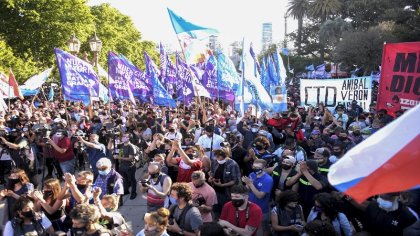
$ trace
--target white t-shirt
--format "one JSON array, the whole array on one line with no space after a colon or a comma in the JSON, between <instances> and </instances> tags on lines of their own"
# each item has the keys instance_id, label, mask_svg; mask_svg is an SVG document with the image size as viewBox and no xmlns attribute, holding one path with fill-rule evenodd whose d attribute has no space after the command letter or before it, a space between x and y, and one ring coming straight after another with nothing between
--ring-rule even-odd
<instances>
[{"instance_id":1,"label":"white t-shirt","mask_svg":"<svg viewBox=\"0 0 420 236\"><path fill-rule=\"evenodd\" d=\"M13 229L11 221L8 221L5 226L3 233L3 236L13 236L14 234L14 229ZM42 213L42 221L41 223L46 230L50 228L52 225L51 221Z\"/></svg>"}]
</instances>

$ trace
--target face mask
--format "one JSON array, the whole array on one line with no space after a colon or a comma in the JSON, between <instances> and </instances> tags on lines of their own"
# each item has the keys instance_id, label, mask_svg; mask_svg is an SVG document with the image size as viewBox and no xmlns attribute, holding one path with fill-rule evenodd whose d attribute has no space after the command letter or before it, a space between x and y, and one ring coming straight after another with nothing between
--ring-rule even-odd
<instances>
[{"instance_id":1,"label":"face mask","mask_svg":"<svg viewBox=\"0 0 420 236\"><path fill-rule=\"evenodd\" d=\"M343 141L347 140L347 137L345 137L339 136L339 140L342 141Z\"/></svg>"},{"instance_id":2,"label":"face mask","mask_svg":"<svg viewBox=\"0 0 420 236\"><path fill-rule=\"evenodd\" d=\"M203 186L204 185L204 181L203 183L196 185L194 183L194 186L195 188L199 188Z\"/></svg>"},{"instance_id":3,"label":"face mask","mask_svg":"<svg viewBox=\"0 0 420 236\"><path fill-rule=\"evenodd\" d=\"M352 133L356 136L360 135L360 131L355 131Z\"/></svg>"},{"instance_id":4,"label":"face mask","mask_svg":"<svg viewBox=\"0 0 420 236\"><path fill-rule=\"evenodd\" d=\"M130 140L126 137L122 137L122 139L121 139L123 143L126 143Z\"/></svg>"},{"instance_id":5,"label":"face mask","mask_svg":"<svg viewBox=\"0 0 420 236\"><path fill-rule=\"evenodd\" d=\"M262 145L255 145L255 148L259 151L263 150L264 148L264 146Z\"/></svg>"},{"instance_id":6,"label":"face mask","mask_svg":"<svg viewBox=\"0 0 420 236\"><path fill-rule=\"evenodd\" d=\"M261 174L263 171L262 169L253 169L253 172L257 175Z\"/></svg>"},{"instance_id":7,"label":"face mask","mask_svg":"<svg viewBox=\"0 0 420 236\"><path fill-rule=\"evenodd\" d=\"M343 113L343 111L338 111L337 113L338 115L342 115Z\"/></svg>"},{"instance_id":8,"label":"face mask","mask_svg":"<svg viewBox=\"0 0 420 236\"><path fill-rule=\"evenodd\" d=\"M226 159L222 160L217 160L218 163L222 165L223 164L226 162Z\"/></svg>"},{"instance_id":9,"label":"face mask","mask_svg":"<svg viewBox=\"0 0 420 236\"><path fill-rule=\"evenodd\" d=\"M80 189L84 189L88 186L85 184L76 184L77 188Z\"/></svg>"},{"instance_id":10,"label":"face mask","mask_svg":"<svg viewBox=\"0 0 420 236\"><path fill-rule=\"evenodd\" d=\"M175 131L175 129L169 129L170 134L171 133L174 133Z\"/></svg>"},{"instance_id":11,"label":"face mask","mask_svg":"<svg viewBox=\"0 0 420 236\"><path fill-rule=\"evenodd\" d=\"M207 112L207 115L210 116L211 114L211 112Z\"/></svg>"},{"instance_id":12,"label":"face mask","mask_svg":"<svg viewBox=\"0 0 420 236\"><path fill-rule=\"evenodd\" d=\"M63 137L63 134L55 134L55 137L59 139Z\"/></svg>"},{"instance_id":13,"label":"face mask","mask_svg":"<svg viewBox=\"0 0 420 236\"><path fill-rule=\"evenodd\" d=\"M377 202L380 208L388 211L392 209L393 207L393 202L385 200L380 197L378 197Z\"/></svg>"},{"instance_id":14,"label":"face mask","mask_svg":"<svg viewBox=\"0 0 420 236\"><path fill-rule=\"evenodd\" d=\"M233 206L237 208L243 205L245 201L244 199L232 199L232 204L235 205Z\"/></svg>"},{"instance_id":15,"label":"face mask","mask_svg":"<svg viewBox=\"0 0 420 236\"><path fill-rule=\"evenodd\" d=\"M339 152L333 151L332 153L334 154L332 155L339 156L341 155L341 152Z\"/></svg>"},{"instance_id":16,"label":"face mask","mask_svg":"<svg viewBox=\"0 0 420 236\"><path fill-rule=\"evenodd\" d=\"M193 116L192 114L191 119L195 119L196 118L194 114Z\"/></svg>"},{"instance_id":17,"label":"face mask","mask_svg":"<svg viewBox=\"0 0 420 236\"><path fill-rule=\"evenodd\" d=\"M282 164L282 169L287 170L291 169L292 167L292 166L284 164Z\"/></svg>"},{"instance_id":18,"label":"face mask","mask_svg":"<svg viewBox=\"0 0 420 236\"><path fill-rule=\"evenodd\" d=\"M21 182L20 181L19 179L15 179L9 178L8 180L11 185L14 185Z\"/></svg>"},{"instance_id":19,"label":"face mask","mask_svg":"<svg viewBox=\"0 0 420 236\"><path fill-rule=\"evenodd\" d=\"M188 120L186 121L190 120L190 117L185 117L185 120Z\"/></svg>"},{"instance_id":20,"label":"face mask","mask_svg":"<svg viewBox=\"0 0 420 236\"><path fill-rule=\"evenodd\" d=\"M44 191L43 192L44 196L47 197L51 196L53 194L52 190L46 190Z\"/></svg>"},{"instance_id":21,"label":"face mask","mask_svg":"<svg viewBox=\"0 0 420 236\"><path fill-rule=\"evenodd\" d=\"M159 172L157 173L149 173L150 177L153 179L158 178L158 177L160 173Z\"/></svg>"},{"instance_id":22,"label":"face mask","mask_svg":"<svg viewBox=\"0 0 420 236\"><path fill-rule=\"evenodd\" d=\"M31 219L34 218L34 212L33 211L29 211L25 212L22 211L21 213L23 217Z\"/></svg>"},{"instance_id":23,"label":"face mask","mask_svg":"<svg viewBox=\"0 0 420 236\"><path fill-rule=\"evenodd\" d=\"M188 159L193 159L195 155L193 154L188 154L186 155L190 158Z\"/></svg>"},{"instance_id":24,"label":"face mask","mask_svg":"<svg viewBox=\"0 0 420 236\"><path fill-rule=\"evenodd\" d=\"M108 172L109 174L111 169L106 169L108 170L101 170L103 171L99 170L98 169L98 173L101 175L105 175L104 176L108 174Z\"/></svg>"},{"instance_id":25,"label":"face mask","mask_svg":"<svg viewBox=\"0 0 420 236\"><path fill-rule=\"evenodd\" d=\"M322 207L314 206L314 212L320 213L321 211L322 213Z\"/></svg>"},{"instance_id":26,"label":"face mask","mask_svg":"<svg viewBox=\"0 0 420 236\"><path fill-rule=\"evenodd\" d=\"M71 230L74 235L84 235L87 230L86 227L76 228L77 227L72 227L72 228Z\"/></svg>"},{"instance_id":27,"label":"face mask","mask_svg":"<svg viewBox=\"0 0 420 236\"><path fill-rule=\"evenodd\" d=\"M254 133L258 132L258 128L251 128L251 131Z\"/></svg>"}]
</instances>

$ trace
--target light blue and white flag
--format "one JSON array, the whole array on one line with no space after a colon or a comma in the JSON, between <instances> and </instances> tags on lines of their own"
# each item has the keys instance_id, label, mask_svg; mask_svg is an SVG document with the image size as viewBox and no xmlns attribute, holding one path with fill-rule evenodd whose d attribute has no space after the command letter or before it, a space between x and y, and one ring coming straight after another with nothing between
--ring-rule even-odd
<instances>
[{"instance_id":1,"label":"light blue and white flag","mask_svg":"<svg viewBox=\"0 0 420 236\"><path fill-rule=\"evenodd\" d=\"M221 52L217 54L217 71L218 81L220 85L225 87L230 88L234 91L238 91L240 82L241 79L238 74L236 70L235 66L231 59L225 54L225 53Z\"/></svg>"},{"instance_id":2,"label":"light blue and white flag","mask_svg":"<svg viewBox=\"0 0 420 236\"><path fill-rule=\"evenodd\" d=\"M52 68L49 68L39 74L33 76L26 81L23 85L19 86L23 96L31 96L35 95L39 92L39 88L45 83L49 76L52 70Z\"/></svg>"},{"instance_id":3,"label":"light blue and white flag","mask_svg":"<svg viewBox=\"0 0 420 236\"><path fill-rule=\"evenodd\" d=\"M48 100L49 101L53 101L54 99L54 90L52 85L51 83L50 88Z\"/></svg>"},{"instance_id":4,"label":"light blue and white flag","mask_svg":"<svg viewBox=\"0 0 420 236\"><path fill-rule=\"evenodd\" d=\"M259 106L264 110L270 110L272 106L272 100L270 96L261 83L259 77L255 76L254 69L255 64L250 52L250 43L247 43L245 39L244 40L242 53L242 71L244 78L244 80L248 82L248 85L254 99Z\"/></svg>"}]
</instances>

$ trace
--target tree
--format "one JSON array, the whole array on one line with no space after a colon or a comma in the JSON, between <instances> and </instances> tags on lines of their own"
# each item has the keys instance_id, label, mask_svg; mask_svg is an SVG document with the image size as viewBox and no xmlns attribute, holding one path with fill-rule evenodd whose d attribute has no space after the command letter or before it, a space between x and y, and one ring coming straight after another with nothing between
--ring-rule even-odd
<instances>
[{"instance_id":1,"label":"tree","mask_svg":"<svg viewBox=\"0 0 420 236\"><path fill-rule=\"evenodd\" d=\"M342 34L345 32L350 31L353 29L351 23L347 22L340 17L338 17L333 20L328 20L323 23L320 28L319 33L319 38L321 43L327 50L328 51L333 51L335 48L340 39Z\"/></svg>"},{"instance_id":2,"label":"tree","mask_svg":"<svg viewBox=\"0 0 420 236\"><path fill-rule=\"evenodd\" d=\"M341 9L342 5L342 3L338 0L315 0L311 2L309 10L309 15L317 19L320 19L320 23L322 24L331 16L333 16L339 13ZM324 43L320 42L322 46L320 52L320 56L321 60L324 60L325 48Z\"/></svg>"},{"instance_id":3,"label":"tree","mask_svg":"<svg viewBox=\"0 0 420 236\"><path fill-rule=\"evenodd\" d=\"M306 15L307 15L308 7L308 1L306 0L290 0L289 2L288 11L287 11L293 18L298 20L298 25L296 42L297 48L297 53L301 53L302 40L303 20Z\"/></svg>"},{"instance_id":4,"label":"tree","mask_svg":"<svg viewBox=\"0 0 420 236\"><path fill-rule=\"evenodd\" d=\"M28 56L27 58L23 59L15 56L10 46L8 46L4 40L0 40L0 71L8 75L9 69L13 70L15 77L20 84L26 81L27 78L36 73L40 72L37 68L32 58Z\"/></svg>"},{"instance_id":5,"label":"tree","mask_svg":"<svg viewBox=\"0 0 420 236\"><path fill-rule=\"evenodd\" d=\"M371 27L369 30L365 31L348 32L344 33L342 39L338 44L334 53L334 60L337 62L341 62L351 68L354 64L358 67L363 67L365 70L365 74L369 74L372 70L376 70L381 63L383 43L386 42L395 42L398 40L392 34L394 24L390 22L386 22L375 27Z\"/></svg>"},{"instance_id":6,"label":"tree","mask_svg":"<svg viewBox=\"0 0 420 236\"><path fill-rule=\"evenodd\" d=\"M66 48L66 42L74 32L81 41L86 41L90 33L94 31L93 18L90 12L89 6L85 4L86 0L39 0L35 1L29 0L4 0L0 2L0 35L13 50L16 56L23 58L28 56L32 56L38 67L48 67L52 65L54 61L54 55L53 50L55 47Z\"/></svg>"},{"instance_id":7,"label":"tree","mask_svg":"<svg viewBox=\"0 0 420 236\"><path fill-rule=\"evenodd\" d=\"M100 5L91 7L91 12L94 17L94 20L98 37L103 41L103 45L100 57L100 61L102 64L106 64L108 51L113 51L117 53L122 54L132 61L136 65L145 70L145 64L143 54L145 50L154 61L159 61L159 56L156 50L156 46L153 42L147 41L141 41L141 34L135 27L130 17L124 15L116 9L107 4L102 4ZM89 46L87 41L84 46L87 51Z\"/></svg>"}]
</instances>

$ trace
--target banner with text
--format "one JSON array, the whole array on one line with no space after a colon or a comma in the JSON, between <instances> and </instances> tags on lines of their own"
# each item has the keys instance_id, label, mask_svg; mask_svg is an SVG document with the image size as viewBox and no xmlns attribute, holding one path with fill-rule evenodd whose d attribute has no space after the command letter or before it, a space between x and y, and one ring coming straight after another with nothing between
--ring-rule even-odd
<instances>
[{"instance_id":1,"label":"banner with text","mask_svg":"<svg viewBox=\"0 0 420 236\"><path fill-rule=\"evenodd\" d=\"M396 110L413 108L420 103L420 42L411 42L409 43L405 43L385 44L383 53L380 77L380 82L377 105L377 109L384 109L388 110L389 114L394 114Z\"/></svg>"},{"instance_id":2,"label":"banner with text","mask_svg":"<svg viewBox=\"0 0 420 236\"><path fill-rule=\"evenodd\" d=\"M346 107L351 104L352 100L356 100L361 107L368 112L371 101L372 82L370 76L366 77L362 77L341 79L321 80L317 80L301 79L300 85L301 103L302 106L310 106L308 105L316 106L322 102L328 109L334 109L337 105L341 104Z\"/></svg>"},{"instance_id":3,"label":"banner with text","mask_svg":"<svg viewBox=\"0 0 420 236\"><path fill-rule=\"evenodd\" d=\"M90 104L90 97L97 97L99 93L99 82L98 77L92 65L87 62L76 57L60 49L56 48L55 52L57 63L61 79L62 90L63 94L65 100L74 101L82 101L86 105Z\"/></svg>"}]
</instances>

